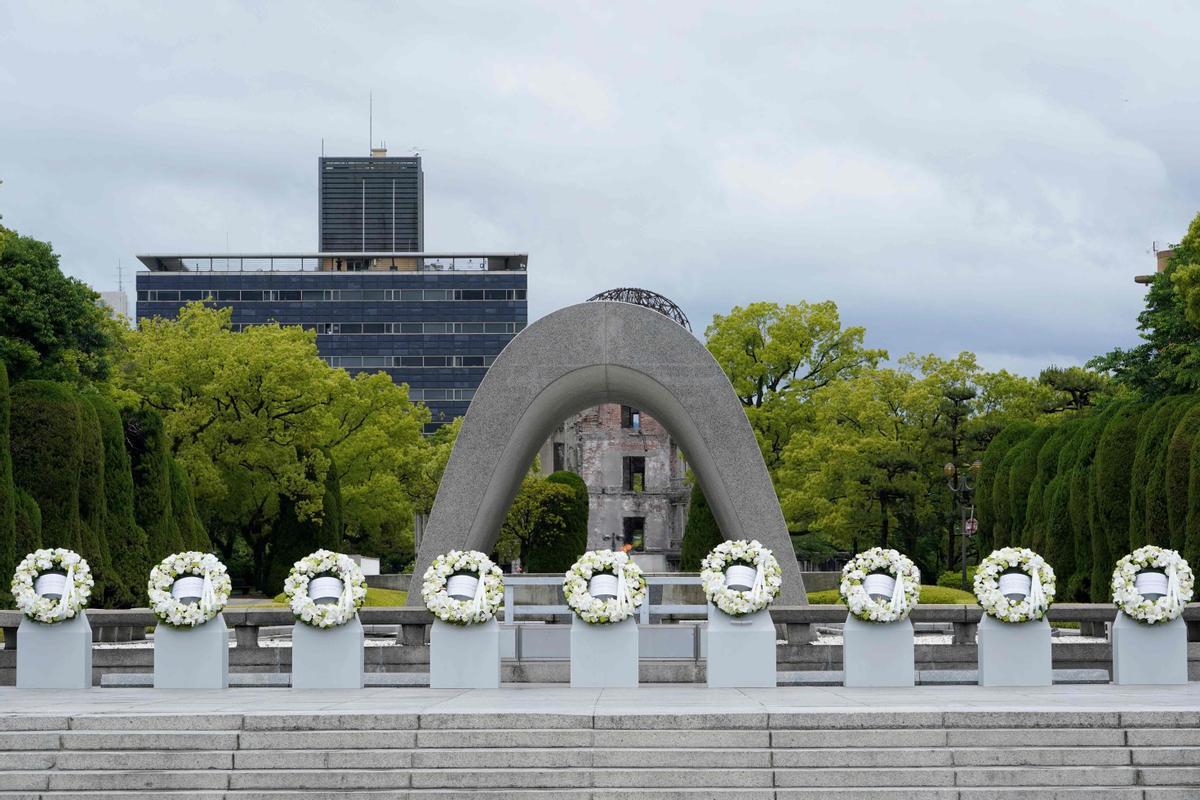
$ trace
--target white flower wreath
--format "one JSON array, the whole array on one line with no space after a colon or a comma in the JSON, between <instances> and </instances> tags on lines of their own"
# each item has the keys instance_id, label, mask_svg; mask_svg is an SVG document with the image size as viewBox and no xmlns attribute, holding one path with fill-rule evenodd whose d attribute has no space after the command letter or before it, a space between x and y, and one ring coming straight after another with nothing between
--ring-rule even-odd
<instances>
[{"instance_id":1,"label":"white flower wreath","mask_svg":"<svg viewBox=\"0 0 1200 800\"><path fill-rule=\"evenodd\" d=\"M367 584L361 569L349 556L324 549L319 549L295 562L285 582L284 591L296 620L318 628L328 628L340 626L352 620L365 601L367 590ZM311 579L326 573L338 578L342 583L342 590L337 603L317 604L308 592Z\"/></svg>"},{"instance_id":2,"label":"white flower wreath","mask_svg":"<svg viewBox=\"0 0 1200 800\"><path fill-rule=\"evenodd\" d=\"M53 549L40 549L27 555L16 568L11 586L17 608L33 621L46 624L52 624L73 618L85 608L89 600L94 583L87 561L69 549L57 548ZM63 594L58 600L40 595L35 591L34 584L40 574L60 567L66 574L66 582Z\"/></svg>"},{"instance_id":3,"label":"white flower wreath","mask_svg":"<svg viewBox=\"0 0 1200 800\"><path fill-rule=\"evenodd\" d=\"M920 586L920 572L911 560L894 549L876 547L858 554L844 566L839 590L841 598L853 616L866 622L887 623L903 620L919 602ZM878 571L886 572L897 581L890 600L877 600L869 595L863 585L867 575Z\"/></svg>"},{"instance_id":4,"label":"white flower wreath","mask_svg":"<svg viewBox=\"0 0 1200 800\"><path fill-rule=\"evenodd\" d=\"M1042 619L1054 600L1056 589L1056 580L1054 571L1039 554L1027 548L1006 547L994 551L981 562L976 571L973 587L975 596L986 614L1002 622L1019 623ZM1019 569L1029 575L1031 581L1030 592L1019 601L1014 602L1001 593L999 582L1001 573L1012 569Z\"/></svg>"},{"instance_id":5,"label":"white flower wreath","mask_svg":"<svg viewBox=\"0 0 1200 800\"><path fill-rule=\"evenodd\" d=\"M196 551L187 551L168 556L151 570L148 585L148 593L152 611L163 623L175 627L193 627L204 624L219 614L227 604L231 588L231 582L225 567L215 555ZM173 596L172 587L177 578L188 575L199 576L203 581L199 601L185 604Z\"/></svg>"},{"instance_id":6,"label":"white flower wreath","mask_svg":"<svg viewBox=\"0 0 1200 800\"><path fill-rule=\"evenodd\" d=\"M721 542L702 561L701 582L708 600L723 612L732 616L740 616L755 613L767 607L776 598L782 583L782 570L772 551L762 546L758 541L735 540ZM727 588L725 570L735 564L741 564L754 568L756 573L753 586L749 591L739 591Z\"/></svg>"},{"instance_id":7,"label":"white flower wreath","mask_svg":"<svg viewBox=\"0 0 1200 800\"><path fill-rule=\"evenodd\" d=\"M503 573L483 552L451 550L435 559L423 575L422 596L427 608L441 621L455 625L467 625L484 623L492 620L504 601ZM459 572L475 572L479 577L474 596L468 600L457 599L447 594L447 584L450 577Z\"/></svg>"},{"instance_id":8,"label":"white flower wreath","mask_svg":"<svg viewBox=\"0 0 1200 800\"><path fill-rule=\"evenodd\" d=\"M1193 595L1194 575L1187 561L1176 551L1151 545L1136 550L1119 561L1112 577L1112 590L1114 602L1122 612L1134 620L1148 624L1154 624L1172 621L1179 616ZM1135 585L1137 573L1147 568L1164 571L1167 578L1167 591L1164 596L1151 600L1141 595Z\"/></svg>"},{"instance_id":9,"label":"white flower wreath","mask_svg":"<svg viewBox=\"0 0 1200 800\"><path fill-rule=\"evenodd\" d=\"M627 553L608 550L598 550L585 552L565 574L563 585L564 596L569 607L585 622L596 624L618 623L631 616L642 603L646 593L646 583L641 570L629 557ZM594 573L614 573L618 582L617 594L615 598L604 600L592 597L589 592L589 582Z\"/></svg>"}]
</instances>

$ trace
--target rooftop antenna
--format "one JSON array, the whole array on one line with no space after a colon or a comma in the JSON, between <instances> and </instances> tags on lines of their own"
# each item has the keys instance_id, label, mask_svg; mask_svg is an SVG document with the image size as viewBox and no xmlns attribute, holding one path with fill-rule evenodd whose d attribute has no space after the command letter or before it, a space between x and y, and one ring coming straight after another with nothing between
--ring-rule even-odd
<instances>
[{"instance_id":1,"label":"rooftop antenna","mask_svg":"<svg viewBox=\"0 0 1200 800\"><path fill-rule=\"evenodd\" d=\"M118 291L124 294L123 285L123 276L122 263L120 259L118 259Z\"/></svg>"},{"instance_id":2,"label":"rooftop antenna","mask_svg":"<svg viewBox=\"0 0 1200 800\"><path fill-rule=\"evenodd\" d=\"M324 158L325 156L325 141L323 136L321 139L321 157Z\"/></svg>"},{"instance_id":3,"label":"rooftop antenna","mask_svg":"<svg viewBox=\"0 0 1200 800\"><path fill-rule=\"evenodd\" d=\"M369 92L369 143L368 154L374 146L373 141L373 92Z\"/></svg>"}]
</instances>

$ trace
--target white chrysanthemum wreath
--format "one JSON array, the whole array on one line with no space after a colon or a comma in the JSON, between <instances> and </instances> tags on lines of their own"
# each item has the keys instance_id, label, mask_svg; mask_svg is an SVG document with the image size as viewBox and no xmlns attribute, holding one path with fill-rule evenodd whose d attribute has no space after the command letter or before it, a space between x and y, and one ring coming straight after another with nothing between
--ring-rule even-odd
<instances>
[{"instance_id":1,"label":"white chrysanthemum wreath","mask_svg":"<svg viewBox=\"0 0 1200 800\"><path fill-rule=\"evenodd\" d=\"M866 622L887 623L903 620L919 602L920 586L920 572L911 560L894 549L876 547L858 554L844 566L839 590L841 598L853 616ZM868 575L875 572L885 572L897 581L891 598L887 600L878 600L870 596L863 585Z\"/></svg>"},{"instance_id":2,"label":"white chrysanthemum wreath","mask_svg":"<svg viewBox=\"0 0 1200 800\"><path fill-rule=\"evenodd\" d=\"M721 542L702 561L701 582L708 600L723 612L732 616L740 616L755 613L769 606L778 594L782 583L782 570L772 551L762 546L758 541L735 540ZM755 570L754 583L749 591L740 591L729 588L726 583L726 570L737 563Z\"/></svg>"},{"instance_id":3,"label":"white chrysanthemum wreath","mask_svg":"<svg viewBox=\"0 0 1200 800\"><path fill-rule=\"evenodd\" d=\"M151 609L161 622L174 627L193 627L204 624L221 612L226 605L231 591L231 582L225 567L215 555L196 551L187 551L168 556L151 570L148 585L148 592ZM172 595L172 588L177 578L190 575L199 576L203 581L200 595L197 601L186 604Z\"/></svg>"},{"instance_id":4,"label":"white chrysanthemum wreath","mask_svg":"<svg viewBox=\"0 0 1200 800\"><path fill-rule=\"evenodd\" d=\"M52 624L73 618L87 606L94 583L87 561L69 549L57 548L53 549L40 549L27 555L16 568L11 585L17 609L21 611L30 619L39 623ZM61 570L66 576L63 594L57 599L39 595L34 588L35 581L43 572Z\"/></svg>"},{"instance_id":5,"label":"white chrysanthemum wreath","mask_svg":"<svg viewBox=\"0 0 1200 800\"><path fill-rule=\"evenodd\" d=\"M629 557L627 553L608 550L597 550L584 553L564 575L563 590L567 604L576 615L585 622L596 624L618 623L631 616L645 599L646 583L641 570ZM589 591L589 582L594 574L611 573L617 577L617 595L610 599L593 598Z\"/></svg>"},{"instance_id":6,"label":"white chrysanthemum wreath","mask_svg":"<svg viewBox=\"0 0 1200 800\"><path fill-rule=\"evenodd\" d=\"M1192 597L1194 585L1194 575L1186 560L1174 550L1148 545L1136 550L1119 561L1112 577L1113 600L1120 610L1132 619L1148 624L1168 622L1178 617ZM1136 587L1136 576L1143 569L1160 570L1166 574L1167 590L1163 596L1152 600L1143 596Z\"/></svg>"},{"instance_id":7,"label":"white chrysanthemum wreath","mask_svg":"<svg viewBox=\"0 0 1200 800\"><path fill-rule=\"evenodd\" d=\"M327 628L337 627L351 621L365 601L368 586L361 569L349 556L324 549L319 549L295 562L284 584L284 591L292 611L297 620L314 627ZM323 574L341 580L342 588L336 603L317 603L310 595L310 581Z\"/></svg>"},{"instance_id":8,"label":"white chrysanthemum wreath","mask_svg":"<svg viewBox=\"0 0 1200 800\"><path fill-rule=\"evenodd\" d=\"M1039 554L1027 548L1005 547L994 551L982 561L977 569L974 580L974 594L986 614L1002 622L1019 623L1042 619L1048 609L1053 602L1056 590L1056 580L1054 571ZM1015 602L1002 593L1000 587L1000 577L1003 572L1018 569L1029 575L1031 582L1029 593L1020 600Z\"/></svg>"},{"instance_id":9,"label":"white chrysanthemum wreath","mask_svg":"<svg viewBox=\"0 0 1200 800\"><path fill-rule=\"evenodd\" d=\"M441 621L455 625L481 624L493 619L504 601L503 572L485 554L477 551L451 550L435 559L423 575L422 596L427 608ZM451 597L447 591L448 580L456 573L474 573L479 576L474 596L466 600Z\"/></svg>"}]
</instances>

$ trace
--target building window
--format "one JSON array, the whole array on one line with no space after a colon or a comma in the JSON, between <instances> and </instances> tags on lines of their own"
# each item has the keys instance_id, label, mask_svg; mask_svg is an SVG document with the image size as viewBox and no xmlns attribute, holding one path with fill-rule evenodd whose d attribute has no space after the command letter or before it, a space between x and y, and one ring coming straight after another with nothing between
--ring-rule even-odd
<instances>
[{"instance_id":1,"label":"building window","mask_svg":"<svg viewBox=\"0 0 1200 800\"><path fill-rule=\"evenodd\" d=\"M640 431L640 411L632 407L621 405L621 427L627 429L631 429L635 431Z\"/></svg>"},{"instance_id":2,"label":"building window","mask_svg":"<svg viewBox=\"0 0 1200 800\"><path fill-rule=\"evenodd\" d=\"M565 470L565 444L561 442L553 442L553 471L557 472Z\"/></svg>"},{"instance_id":3,"label":"building window","mask_svg":"<svg viewBox=\"0 0 1200 800\"><path fill-rule=\"evenodd\" d=\"M626 491L641 492L645 490L645 457L628 456L623 458L623 487Z\"/></svg>"},{"instance_id":4,"label":"building window","mask_svg":"<svg viewBox=\"0 0 1200 800\"><path fill-rule=\"evenodd\" d=\"M645 550L644 531L645 518L640 516L636 517L625 517L623 520L623 540L626 545L630 545L634 551L641 552Z\"/></svg>"}]
</instances>

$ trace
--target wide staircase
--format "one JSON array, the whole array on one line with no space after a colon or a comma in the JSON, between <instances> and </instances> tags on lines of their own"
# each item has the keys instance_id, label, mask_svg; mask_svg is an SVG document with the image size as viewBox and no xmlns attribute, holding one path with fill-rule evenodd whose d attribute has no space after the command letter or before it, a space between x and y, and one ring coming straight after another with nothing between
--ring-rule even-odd
<instances>
[{"instance_id":1,"label":"wide staircase","mask_svg":"<svg viewBox=\"0 0 1200 800\"><path fill-rule=\"evenodd\" d=\"M0 798L193 798L200 800L363 798L638 798L642 800L890 798L896 800L992 798L1141 800L1200 799L1200 714L1193 712L838 712L766 714L659 714L592 716L585 714L236 714L48 716L5 715L0 708Z\"/></svg>"}]
</instances>

